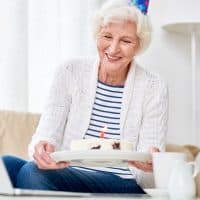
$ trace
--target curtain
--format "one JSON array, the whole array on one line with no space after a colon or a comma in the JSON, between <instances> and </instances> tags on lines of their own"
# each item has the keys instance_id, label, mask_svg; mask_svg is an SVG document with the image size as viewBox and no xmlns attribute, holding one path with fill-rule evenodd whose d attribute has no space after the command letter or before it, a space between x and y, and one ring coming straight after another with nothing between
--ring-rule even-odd
<instances>
[{"instance_id":1,"label":"curtain","mask_svg":"<svg viewBox=\"0 0 200 200\"><path fill-rule=\"evenodd\" d=\"M55 68L62 62L70 57L85 56L95 56L96 52L95 44L92 37L91 20L95 10L99 7L102 2L101 0L75 0L71 1L67 0L0 0L0 60L0 83L1 87L0 94L0 109L4 109L22 111L41 112L48 92Z\"/></svg>"},{"instance_id":2,"label":"curtain","mask_svg":"<svg viewBox=\"0 0 200 200\"><path fill-rule=\"evenodd\" d=\"M27 84L27 64L28 60L27 31L27 1L21 0L0 0L0 83L1 87L0 92L0 109L12 109L17 108L21 110L26 110L28 105L27 92L28 91Z\"/></svg>"}]
</instances>

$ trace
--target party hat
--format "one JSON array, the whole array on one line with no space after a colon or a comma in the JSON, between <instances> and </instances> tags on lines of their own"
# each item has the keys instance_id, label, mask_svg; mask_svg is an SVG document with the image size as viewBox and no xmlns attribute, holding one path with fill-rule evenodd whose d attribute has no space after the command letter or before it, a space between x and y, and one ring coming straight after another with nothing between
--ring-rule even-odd
<instances>
[{"instance_id":1,"label":"party hat","mask_svg":"<svg viewBox=\"0 0 200 200\"><path fill-rule=\"evenodd\" d=\"M137 7L142 13L146 15L148 10L149 0L129 0L129 5L132 5Z\"/></svg>"}]
</instances>

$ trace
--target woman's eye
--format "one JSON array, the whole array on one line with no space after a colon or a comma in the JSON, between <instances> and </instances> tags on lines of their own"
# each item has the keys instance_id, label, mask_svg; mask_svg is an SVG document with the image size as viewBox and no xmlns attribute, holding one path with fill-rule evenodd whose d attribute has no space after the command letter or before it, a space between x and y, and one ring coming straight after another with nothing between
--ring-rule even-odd
<instances>
[{"instance_id":1,"label":"woman's eye","mask_svg":"<svg viewBox=\"0 0 200 200\"><path fill-rule=\"evenodd\" d=\"M108 35L104 35L104 38L109 39L113 38L112 37Z\"/></svg>"},{"instance_id":2,"label":"woman's eye","mask_svg":"<svg viewBox=\"0 0 200 200\"><path fill-rule=\"evenodd\" d=\"M131 41L127 40L123 40L121 41L128 44L129 43L131 43Z\"/></svg>"}]
</instances>

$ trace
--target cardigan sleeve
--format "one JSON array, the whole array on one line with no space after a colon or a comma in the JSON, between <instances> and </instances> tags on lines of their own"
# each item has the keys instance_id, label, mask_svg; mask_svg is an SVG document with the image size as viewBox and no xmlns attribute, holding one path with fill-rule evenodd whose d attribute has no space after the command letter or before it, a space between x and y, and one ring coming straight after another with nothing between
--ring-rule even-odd
<instances>
[{"instance_id":1,"label":"cardigan sleeve","mask_svg":"<svg viewBox=\"0 0 200 200\"><path fill-rule=\"evenodd\" d=\"M47 141L52 144L57 148L58 148L62 141L65 126L70 108L71 98L71 87L73 79L72 73L72 69L70 66L62 65L57 68L55 74L47 99L45 107L40 119L38 126L34 135L33 136L28 148L28 153L31 160L34 152L34 147L38 142L42 140Z\"/></svg>"},{"instance_id":2,"label":"cardigan sleeve","mask_svg":"<svg viewBox=\"0 0 200 200\"><path fill-rule=\"evenodd\" d=\"M168 89L166 83L158 77L155 77L155 76L150 79L149 80L146 89L143 106L143 111L140 131L139 134L139 138L137 146L137 151L148 151L149 147L154 146L158 148L162 151L166 150L165 149L166 135L167 131L168 111Z\"/></svg>"}]
</instances>

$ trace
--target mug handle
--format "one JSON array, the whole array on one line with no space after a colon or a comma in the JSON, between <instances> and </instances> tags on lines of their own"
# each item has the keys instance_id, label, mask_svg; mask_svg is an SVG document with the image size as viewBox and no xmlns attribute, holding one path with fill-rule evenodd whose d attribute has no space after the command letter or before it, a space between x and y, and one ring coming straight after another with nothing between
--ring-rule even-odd
<instances>
[{"instance_id":1,"label":"mug handle","mask_svg":"<svg viewBox=\"0 0 200 200\"><path fill-rule=\"evenodd\" d=\"M192 161L187 163L188 165L192 165L193 169L193 174L192 175L194 179L200 171L200 166L197 166L196 162L195 161Z\"/></svg>"}]
</instances>

